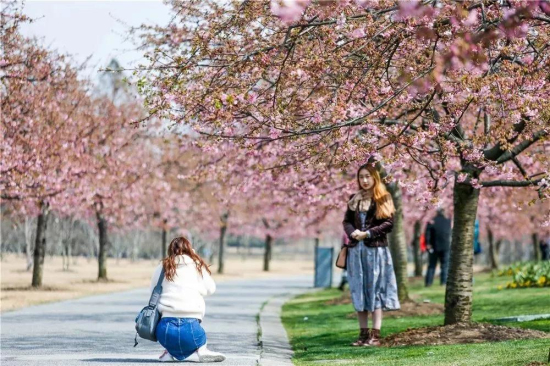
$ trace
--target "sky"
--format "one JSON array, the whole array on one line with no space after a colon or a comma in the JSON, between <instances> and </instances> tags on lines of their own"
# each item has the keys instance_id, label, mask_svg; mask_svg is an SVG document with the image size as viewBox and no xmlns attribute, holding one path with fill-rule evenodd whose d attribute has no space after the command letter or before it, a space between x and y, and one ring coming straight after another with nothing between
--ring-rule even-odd
<instances>
[{"instance_id":1,"label":"sky","mask_svg":"<svg viewBox=\"0 0 550 366\"><path fill-rule=\"evenodd\" d=\"M91 56L89 63L90 67L86 72L93 78L98 69L106 66L112 58L116 58L125 68L135 66L143 59L133 43L128 37L128 29L133 26L138 26L142 24L153 24L166 25L171 19L170 8L161 1L76 1L41 1L35 0L26 2L22 11L36 21L22 27L22 31L25 35L38 37L48 48L72 55L77 65L82 63Z\"/></svg>"}]
</instances>

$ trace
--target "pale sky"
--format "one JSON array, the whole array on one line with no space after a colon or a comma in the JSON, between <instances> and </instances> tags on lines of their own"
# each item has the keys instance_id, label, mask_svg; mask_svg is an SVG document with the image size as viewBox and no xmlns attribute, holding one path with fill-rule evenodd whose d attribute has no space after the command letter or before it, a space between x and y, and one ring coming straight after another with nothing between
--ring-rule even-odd
<instances>
[{"instance_id":1,"label":"pale sky","mask_svg":"<svg viewBox=\"0 0 550 366\"><path fill-rule=\"evenodd\" d=\"M44 45L72 55L76 63L81 63L89 56L93 56L89 64L95 70L90 70L90 76L95 79L93 73L97 73L97 69L106 66L113 56L125 67L131 67L143 60L132 42L127 39L129 26L138 26L144 23L166 25L171 19L170 7L159 1L76 1L40 1L36 0L25 2L24 13L36 20L32 23L22 26L22 32L26 35L41 38Z\"/></svg>"}]
</instances>

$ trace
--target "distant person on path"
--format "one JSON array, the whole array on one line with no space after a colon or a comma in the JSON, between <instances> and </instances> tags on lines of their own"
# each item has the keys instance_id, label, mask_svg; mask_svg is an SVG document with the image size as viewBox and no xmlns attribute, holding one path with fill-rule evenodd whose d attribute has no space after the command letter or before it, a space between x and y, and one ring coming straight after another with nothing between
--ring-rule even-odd
<instances>
[{"instance_id":1,"label":"distant person on path","mask_svg":"<svg viewBox=\"0 0 550 366\"><path fill-rule=\"evenodd\" d=\"M382 310L399 310L400 306L397 293L397 285L391 256L386 235L392 230L393 224L394 205L392 199L380 177L379 172L372 166L367 164L360 167L357 173L357 179L359 191L349 199L343 225L344 229L350 240L347 259L347 269L348 279L353 305L358 314L360 330L359 338L351 345L356 346L380 346L380 331L382 323ZM372 329L368 328L368 313L372 313Z\"/></svg>"},{"instance_id":2,"label":"distant person on path","mask_svg":"<svg viewBox=\"0 0 550 366\"><path fill-rule=\"evenodd\" d=\"M481 243L479 241L479 221L480 220L476 219L474 225L474 244L473 242L474 255L478 255L478 254L482 253Z\"/></svg>"},{"instance_id":3,"label":"distant person on path","mask_svg":"<svg viewBox=\"0 0 550 366\"><path fill-rule=\"evenodd\" d=\"M206 348L207 338L204 330L200 324L205 314L205 303L203 297L215 293L216 285L210 275L210 271L201 257L196 254L188 240L184 236L173 239L168 248L168 255L156 269L151 280L151 294L164 267L165 277L162 283L162 291L159 301L158 308L162 317L156 329L156 336L160 344L165 348L165 352L159 357L160 361L218 362L225 360L225 355L210 351Z\"/></svg>"},{"instance_id":4,"label":"distant person on path","mask_svg":"<svg viewBox=\"0 0 550 366\"><path fill-rule=\"evenodd\" d=\"M449 264L450 245L451 237L451 221L449 218L445 217L443 208L438 208L437 213L432 222L427 224L426 231L426 240L428 252L428 267L425 282L425 286L428 287L432 285L438 260L440 263L441 274L440 277L440 284L445 286L446 282Z\"/></svg>"}]
</instances>

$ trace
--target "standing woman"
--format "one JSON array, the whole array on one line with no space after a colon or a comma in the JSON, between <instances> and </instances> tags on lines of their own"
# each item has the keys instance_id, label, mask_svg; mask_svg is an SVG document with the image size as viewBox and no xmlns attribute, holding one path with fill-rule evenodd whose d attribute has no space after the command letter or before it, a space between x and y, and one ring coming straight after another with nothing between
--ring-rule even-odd
<instances>
[{"instance_id":1,"label":"standing woman","mask_svg":"<svg viewBox=\"0 0 550 366\"><path fill-rule=\"evenodd\" d=\"M382 310L397 310L401 308L398 298L396 280L391 255L388 246L387 234L393 229L393 215L395 211L392 198L381 179L377 170L369 164L365 164L358 169L357 176L359 191L350 197L343 223L344 229L350 240L347 259L348 280L353 304L358 314L360 333L358 340L351 345L356 346L380 346L380 331L382 323ZM368 326L368 314L372 312L372 330Z\"/></svg>"},{"instance_id":2,"label":"standing woman","mask_svg":"<svg viewBox=\"0 0 550 366\"><path fill-rule=\"evenodd\" d=\"M209 351L206 347L207 338L204 330L200 324L205 314L205 303L203 297L215 293L216 286L210 275L210 271L201 257L196 254L188 240L184 237L178 237L172 240L168 248L168 255L156 269L151 279L151 294L164 268L164 279L162 283L162 292L157 306L162 316L156 330L156 337L160 344L165 348L165 352L158 358L161 361L221 362L226 358L220 353Z\"/></svg>"}]
</instances>

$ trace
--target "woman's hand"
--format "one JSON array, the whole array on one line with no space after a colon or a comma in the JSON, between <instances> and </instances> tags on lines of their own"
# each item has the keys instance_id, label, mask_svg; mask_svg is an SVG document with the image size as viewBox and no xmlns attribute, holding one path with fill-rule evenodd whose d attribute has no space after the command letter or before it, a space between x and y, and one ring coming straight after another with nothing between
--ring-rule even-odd
<instances>
[{"instance_id":1,"label":"woman's hand","mask_svg":"<svg viewBox=\"0 0 550 366\"><path fill-rule=\"evenodd\" d=\"M359 231L360 232L356 235L355 239L359 241L365 239L371 236L369 234L367 230L367 232Z\"/></svg>"},{"instance_id":2,"label":"woman's hand","mask_svg":"<svg viewBox=\"0 0 550 366\"><path fill-rule=\"evenodd\" d=\"M360 240L356 238L358 237L357 236L362 232L360 230L357 229L350 235L353 239Z\"/></svg>"}]
</instances>

